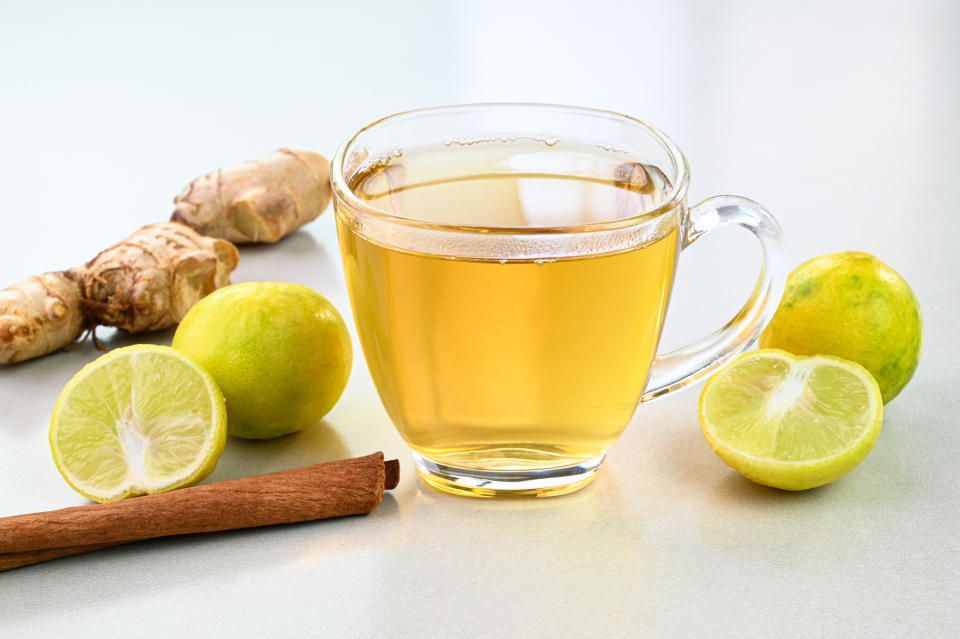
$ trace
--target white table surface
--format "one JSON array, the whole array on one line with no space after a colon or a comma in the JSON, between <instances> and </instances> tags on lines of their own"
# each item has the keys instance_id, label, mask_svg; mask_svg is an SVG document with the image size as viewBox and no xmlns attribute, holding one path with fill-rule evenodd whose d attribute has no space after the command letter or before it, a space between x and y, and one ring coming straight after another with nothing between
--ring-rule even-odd
<instances>
[{"instance_id":1,"label":"white table surface","mask_svg":"<svg viewBox=\"0 0 960 639\"><path fill-rule=\"evenodd\" d=\"M341 401L320 426L270 443L231 440L210 482L381 450L403 462L401 485L368 517L140 543L0 574L0 636L84 637L430 636L891 636L960 634L959 428L957 316L960 71L960 7L952 2L711 3L513 2L362 2L358 3L2 2L0 9L0 286L82 262L143 224L166 219L179 189L199 174L292 145L331 154L344 136L380 115L431 104L508 100L584 104L633 114L659 125L681 145L693 165L691 202L726 191L763 201L784 226L790 267L814 255L855 248L876 254L910 281L925 311L925 351L913 382L886 409L883 430L871 455L848 476L824 488L793 495L752 485L714 456L699 432L695 407L700 386L641 408L594 483L577 494L548 500L492 502L446 496L424 487L379 402L358 348L352 378ZM53 468L47 442L48 417L62 385L98 353L91 345L0 371L0 516L84 504ZM724 321L748 294L756 267L756 250L747 234L731 231L703 240L683 255L663 346L676 346ZM331 212L277 246L243 249L235 280L285 280L312 285L350 316ZM108 343L170 342L170 331L136 337L114 336Z\"/></svg>"}]
</instances>

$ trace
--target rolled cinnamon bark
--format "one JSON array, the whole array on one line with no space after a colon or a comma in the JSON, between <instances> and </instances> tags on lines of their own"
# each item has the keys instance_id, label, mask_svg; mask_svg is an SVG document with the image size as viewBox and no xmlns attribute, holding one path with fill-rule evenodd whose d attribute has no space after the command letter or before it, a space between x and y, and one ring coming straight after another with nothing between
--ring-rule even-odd
<instances>
[{"instance_id":1,"label":"rolled cinnamon bark","mask_svg":"<svg viewBox=\"0 0 960 639\"><path fill-rule=\"evenodd\" d=\"M43 562L63 557L80 554L92 551L121 545L127 542L116 542L118 543L97 544L74 546L17 552L4 553L0 554L0 572L24 566Z\"/></svg>"},{"instance_id":2,"label":"rolled cinnamon bark","mask_svg":"<svg viewBox=\"0 0 960 639\"><path fill-rule=\"evenodd\" d=\"M129 542L152 538L305 521L372 512L381 501L384 489L396 488L399 477L398 460L384 461L382 452L371 455L188 488L115 502L0 518L0 571Z\"/></svg>"}]
</instances>

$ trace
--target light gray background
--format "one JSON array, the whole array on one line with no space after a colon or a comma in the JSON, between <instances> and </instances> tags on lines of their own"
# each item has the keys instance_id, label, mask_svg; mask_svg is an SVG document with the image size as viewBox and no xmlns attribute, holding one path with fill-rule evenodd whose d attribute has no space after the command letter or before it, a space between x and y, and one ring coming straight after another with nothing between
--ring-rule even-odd
<instances>
[{"instance_id":1,"label":"light gray background","mask_svg":"<svg viewBox=\"0 0 960 639\"><path fill-rule=\"evenodd\" d=\"M724 465L704 443L696 419L697 388L644 407L609 457L599 480L576 495L534 502L490 502L452 498L424 488L377 399L358 348L349 388L322 426L268 444L231 440L211 482L381 449L403 461L402 485L369 517L138 544L0 574L0 634L7 636L386 636L704 635L885 636L960 634L958 536L957 274L960 125L960 10L951 2L481 2L1 2L0 26L0 285L82 262L143 224L166 219L179 189L204 172L292 145L331 154L344 136L376 117L421 105L498 100L573 103L622 111L658 124L682 146L693 166L691 202L727 191L758 199L778 216L786 232L790 267L814 255L848 249L873 252L911 282L925 313L924 357L911 385L886 410L883 431L870 457L850 475L825 488L794 495L755 486ZM90 346L0 370L0 516L83 504L53 468L46 440L49 413L63 384L98 353ZM725 230L684 252L663 346L676 346L724 322L748 294L757 264L756 249L747 234ZM311 285L349 314L331 211L277 247L245 248L234 280L286 280ZM140 339L169 344L171 330ZM111 345L137 341L121 335Z\"/></svg>"}]
</instances>

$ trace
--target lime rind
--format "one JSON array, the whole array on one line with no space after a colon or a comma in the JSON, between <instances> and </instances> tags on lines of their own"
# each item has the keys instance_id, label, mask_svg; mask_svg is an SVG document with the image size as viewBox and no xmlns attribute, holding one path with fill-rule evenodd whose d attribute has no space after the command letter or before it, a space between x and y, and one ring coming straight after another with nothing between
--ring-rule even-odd
<instances>
[{"instance_id":1,"label":"lime rind","mask_svg":"<svg viewBox=\"0 0 960 639\"><path fill-rule=\"evenodd\" d=\"M173 338L172 346L206 368L217 382L228 403L228 430L235 438L270 439L315 425L332 409L343 393L350 375L353 355L352 341L344 321L332 303L314 290L299 284L268 282L243 282L218 289L193 306L182 320Z\"/></svg>"},{"instance_id":2,"label":"lime rind","mask_svg":"<svg viewBox=\"0 0 960 639\"><path fill-rule=\"evenodd\" d=\"M894 399L911 380L918 366L923 342L923 321L918 299L908 283L893 269L870 254L858 252L847 252L819 256L804 262L789 274L784 295L776 313L759 338L760 348L781 348L797 355L832 355L859 363L867 368L878 382L885 404Z\"/></svg>"},{"instance_id":3,"label":"lime rind","mask_svg":"<svg viewBox=\"0 0 960 639\"><path fill-rule=\"evenodd\" d=\"M699 412L702 431L710 446L726 463L757 483L789 490L804 490L834 481L857 466L872 449L882 426L883 404L879 386L870 373L859 364L831 356L799 357L777 349L764 349L743 355L708 381L701 395Z\"/></svg>"},{"instance_id":4,"label":"lime rind","mask_svg":"<svg viewBox=\"0 0 960 639\"><path fill-rule=\"evenodd\" d=\"M54 409L49 438L55 464L69 485L88 498L100 502L165 491L199 482L213 470L223 450L226 439L226 411L222 394L211 376L192 360L168 347L149 345L138 345L116 350L87 365L67 383Z\"/></svg>"}]
</instances>

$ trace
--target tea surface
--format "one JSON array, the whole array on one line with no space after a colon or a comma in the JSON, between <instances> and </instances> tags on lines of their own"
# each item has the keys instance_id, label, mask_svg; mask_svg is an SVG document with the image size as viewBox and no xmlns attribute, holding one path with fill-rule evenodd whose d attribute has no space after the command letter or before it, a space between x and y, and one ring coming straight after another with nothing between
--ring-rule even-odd
<instances>
[{"instance_id":1,"label":"tea surface","mask_svg":"<svg viewBox=\"0 0 960 639\"><path fill-rule=\"evenodd\" d=\"M352 180L352 190L370 205L391 214L428 223L462 226L504 227L547 227L585 225L637 216L660 205L666 198L671 186L657 167L625 161L622 155L586 145L554 142L552 146L536 141L520 141L511 143L483 143L429 147L410 150L390 159L389 164L363 172Z\"/></svg>"}]
</instances>

